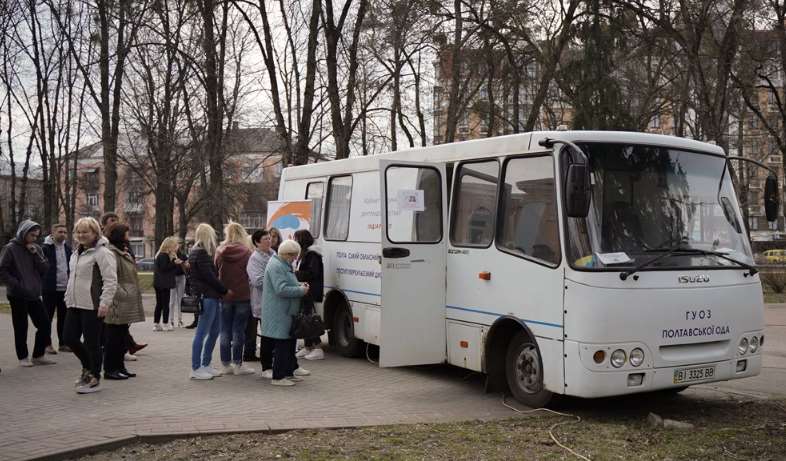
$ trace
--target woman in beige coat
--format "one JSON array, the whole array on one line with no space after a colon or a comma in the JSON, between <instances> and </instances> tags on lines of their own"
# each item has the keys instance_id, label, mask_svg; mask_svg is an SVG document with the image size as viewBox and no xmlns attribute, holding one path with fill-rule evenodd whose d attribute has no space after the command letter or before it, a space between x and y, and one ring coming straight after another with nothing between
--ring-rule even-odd
<instances>
[{"instance_id":1,"label":"woman in beige coat","mask_svg":"<svg viewBox=\"0 0 786 461\"><path fill-rule=\"evenodd\" d=\"M124 380L137 375L125 369L124 358L126 351L126 339L130 323L143 322L145 318L135 262L133 256L128 252L129 244L129 227L124 224L116 223L105 229L104 233L109 242L109 248L115 256L117 265L117 289L114 299L104 320L106 328L106 343L104 361L104 378L112 380Z\"/></svg>"}]
</instances>

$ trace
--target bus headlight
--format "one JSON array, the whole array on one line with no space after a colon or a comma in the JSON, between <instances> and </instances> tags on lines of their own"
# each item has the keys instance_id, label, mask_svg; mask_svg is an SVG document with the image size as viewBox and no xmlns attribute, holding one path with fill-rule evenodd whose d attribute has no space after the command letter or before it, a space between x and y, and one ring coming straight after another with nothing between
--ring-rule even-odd
<instances>
[{"instance_id":1,"label":"bus headlight","mask_svg":"<svg viewBox=\"0 0 786 461\"><path fill-rule=\"evenodd\" d=\"M626 359L626 355L625 351L621 349L616 349L612 354L610 360L611 364L616 368L622 367L625 363Z\"/></svg>"},{"instance_id":2,"label":"bus headlight","mask_svg":"<svg viewBox=\"0 0 786 461\"><path fill-rule=\"evenodd\" d=\"M743 355L747 352L749 344L747 337L743 337L740 341L738 347L738 351L739 355Z\"/></svg>"},{"instance_id":3,"label":"bus headlight","mask_svg":"<svg viewBox=\"0 0 786 461\"><path fill-rule=\"evenodd\" d=\"M635 367L640 366L643 362L644 358L644 354L643 350L639 348L636 348L631 351L629 360L631 365Z\"/></svg>"},{"instance_id":4,"label":"bus headlight","mask_svg":"<svg viewBox=\"0 0 786 461\"><path fill-rule=\"evenodd\" d=\"M758 350L759 346L759 340L757 336L752 336L752 337L749 344L749 349L750 353L754 353Z\"/></svg>"}]
</instances>

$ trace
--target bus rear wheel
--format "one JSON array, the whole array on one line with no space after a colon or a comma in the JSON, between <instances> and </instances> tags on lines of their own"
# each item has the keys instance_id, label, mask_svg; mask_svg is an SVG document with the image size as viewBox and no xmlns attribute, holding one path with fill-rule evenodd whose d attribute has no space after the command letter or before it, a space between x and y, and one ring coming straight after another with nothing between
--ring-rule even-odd
<instances>
[{"instance_id":1,"label":"bus rear wheel","mask_svg":"<svg viewBox=\"0 0 786 461\"><path fill-rule=\"evenodd\" d=\"M537 345L526 332L521 331L516 334L508 345L505 368L507 383L513 397L519 402L530 407L537 408L545 406L552 399L552 393L545 389L543 382L544 376L542 359Z\"/></svg>"},{"instance_id":2,"label":"bus rear wheel","mask_svg":"<svg viewBox=\"0 0 786 461\"><path fill-rule=\"evenodd\" d=\"M362 355L363 351L363 341L355 337L354 332L354 322L350 308L347 306L341 306L335 314L333 319L331 343L340 354L347 357L358 357Z\"/></svg>"}]
</instances>

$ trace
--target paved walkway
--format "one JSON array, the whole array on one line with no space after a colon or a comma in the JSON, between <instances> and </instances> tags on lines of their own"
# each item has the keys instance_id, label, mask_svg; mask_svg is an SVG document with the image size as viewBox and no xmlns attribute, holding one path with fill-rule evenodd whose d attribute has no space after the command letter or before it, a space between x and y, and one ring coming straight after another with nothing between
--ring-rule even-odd
<instances>
[{"instance_id":1,"label":"paved walkway","mask_svg":"<svg viewBox=\"0 0 786 461\"><path fill-rule=\"evenodd\" d=\"M253 376L229 376L203 382L187 380L192 330L153 333L150 323L133 325L132 331L138 340L151 343L136 362L128 362L128 368L139 373L138 377L128 381L104 381L102 392L81 397L75 393L72 384L81 369L73 354L57 354L58 365L25 369L17 367L14 354L10 315L0 315L0 459L11 460L52 456L62 452L115 442L137 436L349 426L500 418L512 416L512 412L501 404L499 395L484 394L480 375L456 368L440 366L381 369L365 360L341 358L330 353L325 361L302 363L314 374L293 388L277 388ZM762 396L775 395L786 396L786 326L786 307L768 309L768 340L774 344L775 355L766 355L763 376L747 380L693 388L685 393L712 395L713 389L729 390Z\"/></svg>"}]
</instances>

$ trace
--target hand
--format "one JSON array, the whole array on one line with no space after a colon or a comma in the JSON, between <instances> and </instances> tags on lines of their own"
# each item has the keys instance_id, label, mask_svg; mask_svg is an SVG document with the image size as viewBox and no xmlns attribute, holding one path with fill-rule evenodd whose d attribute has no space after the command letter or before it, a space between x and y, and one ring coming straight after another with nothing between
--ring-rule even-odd
<instances>
[{"instance_id":1,"label":"hand","mask_svg":"<svg viewBox=\"0 0 786 461\"><path fill-rule=\"evenodd\" d=\"M176 265L180 265L183 264L183 261L178 258L176 258L175 257L174 262Z\"/></svg>"},{"instance_id":2,"label":"hand","mask_svg":"<svg viewBox=\"0 0 786 461\"><path fill-rule=\"evenodd\" d=\"M190 263L189 265L188 261L183 261L183 269L188 270L190 269Z\"/></svg>"},{"instance_id":3,"label":"hand","mask_svg":"<svg viewBox=\"0 0 786 461\"><path fill-rule=\"evenodd\" d=\"M306 282L302 283L302 285L304 289L304 293L308 293L310 289L310 285Z\"/></svg>"},{"instance_id":4,"label":"hand","mask_svg":"<svg viewBox=\"0 0 786 461\"><path fill-rule=\"evenodd\" d=\"M103 318L107 315L109 307L101 304L98 309L98 311L97 315L99 318Z\"/></svg>"},{"instance_id":5,"label":"hand","mask_svg":"<svg viewBox=\"0 0 786 461\"><path fill-rule=\"evenodd\" d=\"M37 252L36 244L32 243L30 243L26 245L27 250L31 253L34 254L38 253Z\"/></svg>"},{"instance_id":6,"label":"hand","mask_svg":"<svg viewBox=\"0 0 786 461\"><path fill-rule=\"evenodd\" d=\"M225 297L233 297L234 295L234 294L233 290L229 289L225 295Z\"/></svg>"}]
</instances>

